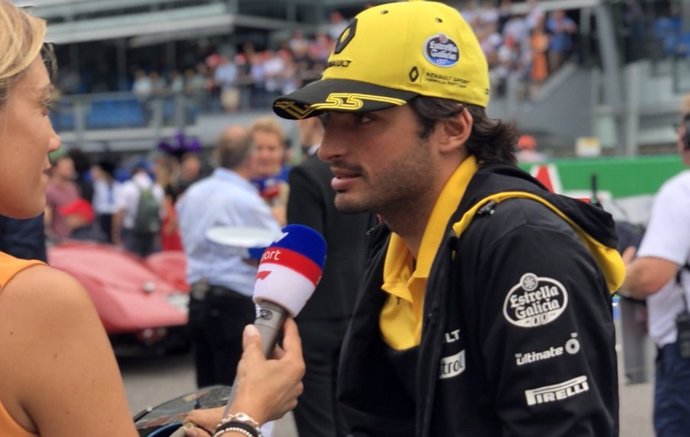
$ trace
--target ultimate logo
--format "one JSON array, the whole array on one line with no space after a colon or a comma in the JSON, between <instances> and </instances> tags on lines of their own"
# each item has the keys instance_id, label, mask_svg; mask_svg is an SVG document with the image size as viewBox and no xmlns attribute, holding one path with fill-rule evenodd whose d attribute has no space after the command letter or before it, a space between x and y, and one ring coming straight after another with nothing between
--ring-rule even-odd
<instances>
[{"instance_id":1,"label":"ultimate logo","mask_svg":"<svg viewBox=\"0 0 690 437\"><path fill-rule=\"evenodd\" d=\"M567 307L568 297L565 287L558 281L552 278L540 277L532 273L526 273L521 277L520 282L509 291L504 302L503 313L507 321L516 326L524 328L531 328L545 325L557 319Z\"/></svg>"}]
</instances>

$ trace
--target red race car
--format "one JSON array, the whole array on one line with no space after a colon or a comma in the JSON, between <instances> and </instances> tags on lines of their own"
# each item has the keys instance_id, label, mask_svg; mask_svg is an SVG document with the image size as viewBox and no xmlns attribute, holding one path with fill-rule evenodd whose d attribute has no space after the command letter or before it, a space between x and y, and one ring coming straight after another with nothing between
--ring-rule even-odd
<instances>
[{"instance_id":1,"label":"red race car","mask_svg":"<svg viewBox=\"0 0 690 437\"><path fill-rule=\"evenodd\" d=\"M71 274L85 287L93 301L103 324L109 336L116 355L122 356L186 351L190 348L186 328L189 287L185 280L185 258L183 252L162 252L154 254L143 260L111 245L84 241L69 241L48 248L48 258L50 265Z\"/></svg>"}]
</instances>

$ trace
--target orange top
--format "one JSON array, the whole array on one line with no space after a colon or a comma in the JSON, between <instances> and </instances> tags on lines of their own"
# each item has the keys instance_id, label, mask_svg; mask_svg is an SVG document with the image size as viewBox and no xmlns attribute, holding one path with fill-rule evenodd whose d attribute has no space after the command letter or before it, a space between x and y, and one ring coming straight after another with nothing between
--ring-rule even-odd
<instances>
[{"instance_id":1,"label":"orange top","mask_svg":"<svg viewBox=\"0 0 690 437\"><path fill-rule=\"evenodd\" d=\"M0 402L0 434L4 437L37 437L38 435L29 432L19 425L9 414L6 410L4 406Z\"/></svg>"},{"instance_id":2,"label":"orange top","mask_svg":"<svg viewBox=\"0 0 690 437\"><path fill-rule=\"evenodd\" d=\"M19 272L31 266L43 264L40 260L24 260L16 258L2 252L0 252L0 294L6 284ZM0 434L4 437L35 437L38 435L29 432L19 425L10 415L0 401Z\"/></svg>"}]
</instances>

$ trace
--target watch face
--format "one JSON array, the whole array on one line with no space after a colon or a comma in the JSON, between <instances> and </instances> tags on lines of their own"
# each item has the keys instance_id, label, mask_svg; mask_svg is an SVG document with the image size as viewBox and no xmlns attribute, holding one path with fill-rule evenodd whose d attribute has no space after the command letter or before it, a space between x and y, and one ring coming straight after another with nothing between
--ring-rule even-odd
<instances>
[{"instance_id":1,"label":"watch face","mask_svg":"<svg viewBox=\"0 0 690 437\"><path fill-rule=\"evenodd\" d=\"M223 417L219 425L231 422L238 422L243 423L249 425L254 428L258 431L260 429L261 425L255 420L250 416L245 413L240 412L236 413L232 413L227 415Z\"/></svg>"}]
</instances>

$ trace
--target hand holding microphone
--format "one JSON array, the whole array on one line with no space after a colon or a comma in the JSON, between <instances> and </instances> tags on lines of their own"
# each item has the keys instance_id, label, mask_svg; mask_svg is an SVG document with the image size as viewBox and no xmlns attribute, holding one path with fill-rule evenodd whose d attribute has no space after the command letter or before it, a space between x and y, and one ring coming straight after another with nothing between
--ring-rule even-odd
<instances>
[{"instance_id":1,"label":"hand holding microphone","mask_svg":"<svg viewBox=\"0 0 690 437\"><path fill-rule=\"evenodd\" d=\"M262 352L262 341L257 330L251 324L246 328L243 339L244 345L244 351L243 356L238 366L236 396L232 404L228 405L227 413L235 413L244 412L260 423L278 419L297 405L297 397L302 393L303 388L301 380L304 374L305 366L302 356L301 342L299 336L296 323L291 319L287 319L284 326L284 333L282 348L277 348L275 353L271 359L267 359Z\"/></svg>"},{"instance_id":2,"label":"hand holding microphone","mask_svg":"<svg viewBox=\"0 0 690 437\"><path fill-rule=\"evenodd\" d=\"M313 292L321 276L326 252L325 241L322 236L312 229L301 225L290 225L283 228L282 233L262 254L258 269L253 298L258 307L258 316L254 324L245 328L243 339L243 354L223 416L230 414L245 413L260 423L277 419L296 406L298 397L302 391L301 379L304 372L301 344L295 322L289 318L297 315ZM194 410L184 420L199 427L186 430L186 436L202 436L209 435L201 429L214 429L221 417L220 411L214 410ZM284 324L283 348L275 348L277 339Z\"/></svg>"},{"instance_id":3,"label":"hand holding microphone","mask_svg":"<svg viewBox=\"0 0 690 437\"><path fill-rule=\"evenodd\" d=\"M210 437L224 414L235 414L241 412L247 414L259 423L263 423L280 418L296 406L298 397L303 391L302 379L305 369L301 345L296 323L290 318L285 321L282 348L277 348L271 360L265 357L262 350L262 342L257 329L252 325L247 326L243 334L243 354L238 366L234 390L234 401L228 403L228 412L224 413L225 408L194 410L187 415L184 421L188 426L179 429L179 437Z\"/></svg>"},{"instance_id":4,"label":"hand holding microphone","mask_svg":"<svg viewBox=\"0 0 690 437\"><path fill-rule=\"evenodd\" d=\"M321 277L326 253L326 243L322 236L311 228L301 225L289 225L283 228L283 233L263 252L257 272L253 298L258 307L258 315L253 327L246 328L244 336L244 353L238 369L238 374L229 397L224 416L242 411L243 405L247 404L261 415L254 419L260 422L282 416L296 405L296 399L302 389L301 380L304 370L304 366L296 324L291 320L286 323L286 319L297 315L311 296ZM261 359L271 358L283 325L285 325L284 351L279 351L278 360L274 362L270 360L265 363L276 368L274 373L261 376L253 368L259 358L255 349L256 342L261 341ZM258 395L257 388L270 382L282 382L287 386L277 386L270 389L266 398ZM287 374L286 369L280 370L281 365L288 367ZM295 360L300 363L295 370Z\"/></svg>"},{"instance_id":5,"label":"hand holding microphone","mask_svg":"<svg viewBox=\"0 0 690 437\"><path fill-rule=\"evenodd\" d=\"M324 238L311 228L301 225L288 225L283 230L283 234L274 241L262 254L257 273L253 298L258 307L258 316L254 324L260 332L264 354L269 357L275 346L280 329L287 316L294 317L299 313L311 296L320 279L325 261L326 246Z\"/></svg>"}]
</instances>

